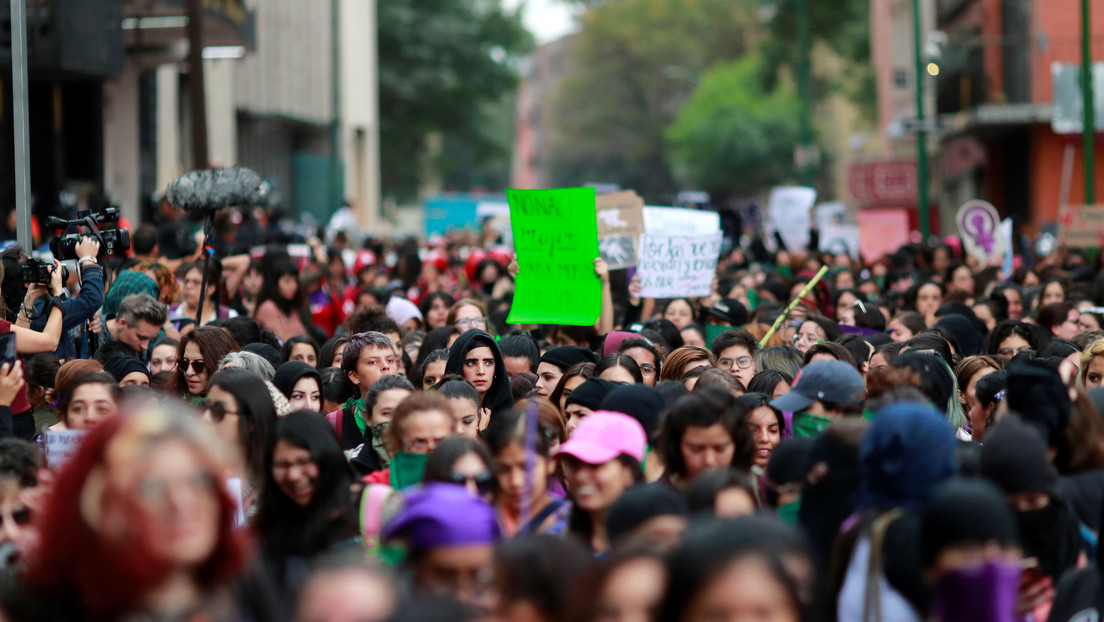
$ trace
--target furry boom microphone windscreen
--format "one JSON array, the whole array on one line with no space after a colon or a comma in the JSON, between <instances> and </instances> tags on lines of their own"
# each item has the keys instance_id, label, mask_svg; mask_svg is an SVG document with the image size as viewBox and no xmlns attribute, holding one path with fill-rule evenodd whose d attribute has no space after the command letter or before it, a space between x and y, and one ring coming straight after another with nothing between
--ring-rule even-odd
<instances>
[{"instance_id":1,"label":"furry boom microphone windscreen","mask_svg":"<svg viewBox=\"0 0 1104 622\"><path fill-rule=\"evenodd\" d=\"M204 217L217 210L229 207L258 204L263 198L262 181L258 174L246 167L235 166L227 168L215 168L189 171L168 185L166 197L170 203L185 210L194 217Z\"/></svg>"}]
</instances>

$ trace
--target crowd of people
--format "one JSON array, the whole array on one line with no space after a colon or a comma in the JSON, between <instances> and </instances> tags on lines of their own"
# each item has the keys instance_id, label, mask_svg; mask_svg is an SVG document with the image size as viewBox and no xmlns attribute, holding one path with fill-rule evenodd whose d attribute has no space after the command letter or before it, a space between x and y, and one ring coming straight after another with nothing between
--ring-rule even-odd
<instances>
[{"instance_id":1,"label":"crowd of people","mask_svg":"<svg viewBox=\"0 0 1104 622\"><path fill-rule=\"evenodd\" d=\"M568 622L861 621L1091 621L1104 616L1104 579L1097 565L1104 496L1104 283L1098 256L1063 249L1041 258L1024 248L1011 275L964 256L956 245L910 245L875 261L748 242L723 252L709 297L644 299L632 271L593 266L606 302L594 326L508 324L517 264L491 233L353 244L349 233L241 249L225 238L181 247L180 230L135 229L131 257L104 258L95 236L81 240L69 275L54 261L46 283L24 282L29 255L15 244L1 251L0 335L10 334L17 356L0 364L0 615L9 620L296 620L301 622L475 620Z\"/></svg>"}]
</instances>

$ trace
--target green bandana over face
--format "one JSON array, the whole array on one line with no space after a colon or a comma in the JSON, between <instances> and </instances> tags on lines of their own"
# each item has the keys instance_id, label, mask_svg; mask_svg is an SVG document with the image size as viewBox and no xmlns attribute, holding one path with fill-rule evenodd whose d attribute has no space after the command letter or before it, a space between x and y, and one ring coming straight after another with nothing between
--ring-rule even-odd
<instances>
[{"instance_id":1,"label":"green bandana over face","mask_svg":"<svg viewBox=\"0 0 1104 622\"><path fill-rule=\"evenodd\" d=\"M834 420L833 418L810 414L806 412L795 413L793 420L794 435L800 437L815 437L820 435Z\"/></svg>"},{"instance_id":2,"label":"green bandana over face","mask_svg":"<svg viewBox=\"0 0 1104 622\"><path fill-rule=\"evenodd\" d=\"M366 439L370 444L372 449L380 459L381 464L385 467L389 465L391 458L386 445L386 432L390 422L384 422L370 427L370 439Z\"/></svg>"},{"instance_id":3,"label":"green bandana over face","mask_svg":"<svg viewBox=\"0 0 1104 622\"><path fill-rule=\"evenodd\" d=\"M427 454L415 454L401 451L391 458L390 467L390 485L396 490L402 490L422 482L428 458Z\"/></svg>"},{"instance_id":4,"label":"green bandana over face","mask_svg":"<svg viewBox=\"0 0 1104 622\"><path fill-rule=\"evenodd\" d=\"M781 505L777 508L776 512L780 520L789 525L794 526L798 525L798 518L801 503L800 499L796 501Z\"/></svg>"}]
</instances>

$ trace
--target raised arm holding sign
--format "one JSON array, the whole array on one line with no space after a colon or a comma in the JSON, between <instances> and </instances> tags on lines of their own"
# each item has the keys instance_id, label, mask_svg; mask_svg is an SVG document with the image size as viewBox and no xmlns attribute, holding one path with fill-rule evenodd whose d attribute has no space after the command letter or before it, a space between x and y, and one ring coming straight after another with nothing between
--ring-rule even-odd
<instances>
[{"instance_id":1,"label":"raised arm holding sign","mask_svg":"<svg viewBox=\"0 0 1104 622\"><path fill-rule=\"evenodd\" d=\"M537 323L589 326L596 324L602 309L602 282L595 272L595 260L599 256L594 188L573 188L549 190L507 190L518 268L514 298L507 321L512 324L528 324Z\"/></svg>"}]
</instances>

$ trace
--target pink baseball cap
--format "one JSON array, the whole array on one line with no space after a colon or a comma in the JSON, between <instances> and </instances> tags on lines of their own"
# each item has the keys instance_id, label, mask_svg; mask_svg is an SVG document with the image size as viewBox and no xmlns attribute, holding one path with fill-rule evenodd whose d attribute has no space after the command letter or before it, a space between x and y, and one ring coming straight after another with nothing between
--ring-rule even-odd
<instances>
[{"instance_id":1,"label":"pink baseball cap","mask_svg":"<svg viewBox=\"0 0 1104 622\"><path fill-rule=\"evenodd\" d=\"M637 420L625 414L608 411L596 411L582 419L567 441L560 446L556 452L556 456L570 455L585 463L595 465L605 464L623 454L642 462L645 454L647 441L644 429Z\"/></svg>"}]
</instances>

